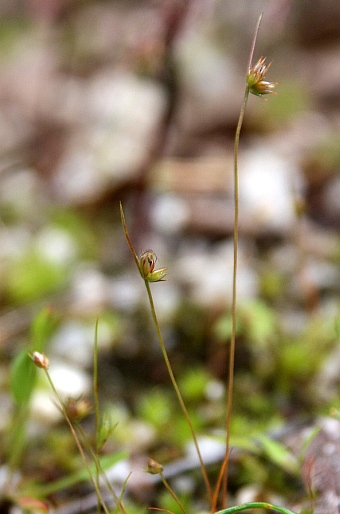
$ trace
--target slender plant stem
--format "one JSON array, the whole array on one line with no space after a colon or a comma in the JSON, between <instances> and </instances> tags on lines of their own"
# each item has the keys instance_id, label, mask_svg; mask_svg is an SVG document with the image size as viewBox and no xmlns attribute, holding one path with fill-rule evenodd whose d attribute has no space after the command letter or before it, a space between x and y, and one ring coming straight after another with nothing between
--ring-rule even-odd
<instances>
[{"instance_id":1,"label":"slender plant stem","mask_svg":"<svg viewBox=\"0 0 340 514\"><path fill-rule=\"evenodd\" d=\"M213 496L211 487L206 469L199 447L195 431L193 426L182 396L176 381L167 353L157 317L149 282L145 280L141 271L138 258L128 233L122 204L120 202L120 212L124 233L129 247L139 271L144 281L146 288L150 305L152 316L163 356L170 378L185 418L189 427L195 446L199 460L210 503L212 505Z\"/></svg>"},{"instance_id":2,"label":"slender plant stem","mask_svg":"<svg viewBox=\"0 0 340 514\"><path fill-rule=\"evenodd\" d=\"M111 483L108 479L99 459L97 450L93 449L84 431L81 426L82 425L77 424L77 430L81 436L82 440L84 446L92 457L95 466L96 472L96 482L99 489L100 485L100 481L99 480L101 476L103 482L105 482L106 487L108 491L110 491L115 502L117 508L119 508L123 514L127 514L124 506L121 499L117 495ZM100 507L99 502L98 505Z\"/></svg>"},{"instance_id":3,"label":"slender plant stem","mask_svg":"<svg viewBox=\"0 0 340 514\"><path fill-rule=\"evenodd\" d=\"M45 371L46 375L53 391L57 398L64 417L68 424L81 456L85 466L89 474L90 479L95 489L97 495L98 501L102 506L105 514L110 514L108 509L104 501L101 493L100 488L95 477L94 477L89 464L83 448L76 432L66 410L63 402L58 392L55 387L50 375L46 369Z\"/></svg>"},{"instance_id":4,"label":"slender plant stem","mask_svg":"<svg viewBox=\"0 0 340 514\"><path fill-rule=\"evenodd\" d=\"M164 476L163 472L162 474L161 472L160 474L163 484L168 491L176 502L184 514L186 514L185 508L184 507L179 499L173 490Z\"/></svg>"},{"instance_id":5,"label":"slender plant stem","mask_svg":"<svg viewBox=\"0 0 340 514\"><path fill-rule=\"evenodd\" d=\"M266 502L252 502L233 507L228 508L217 512L216 514L232 514L246 510L253 509L261 508L262 509L273 510L277 512L279 512L283 514L295 514L294 512L288 509L278 506L273 505Z\"/></svg>"},{"instance_id":6,"label":"slender plant stem","mask_svg":"<svg viewBox=\"0 0 340 514\"><path fill-rule=\"evenodd\" d=\"M228 483L228 468L230 453L230 432L232 409L233 399L234 377L235 348L236 344L236 326L237 318L236 314L237 306L237 277L238 255L238 236L239 214L239 185L238 162L239 145L240 135L247 103L250 91L247 83L245 90L234 139L234 219L233 242L233 269L232 292L232 328L229 353L229 368L226 411L226 448L224 461L223 461L217 483L214 493L212 506L215 511L222 482L222 507L226 508ZM257 22L250 52L247 72L250 73L257 38L262 18L261 12Z\"/></svg>"},{"instance_id":7,"label":"slender plant stem","mask_svg":"<svg viewBox=\"0 0 340 514\"><path fill-rule=\"evenodd\" d=\"M256 42L258 35L259 30L261 21L262 19L263 13L261 13L258 19L252 43L249 59L248 66L248 71L250 71L252 67L252 62L255 48Z\"/></svg>"},{"instance_id":8,"label":"slender plant stem","mask_svg":"<svg viewBox=\"0 0 340 514\"><path fill-rule=\"evenodd\" d=\"M98 387L98 327L99 323L97 318L95 329L94 350L93 359L94 363L93 368L93 390L94 400L95 420L95 424L96 446L96 451L98 451L98 446L100 426L100 412L99 408Z\"/></svg>"},{"instance_id":9,"label":"slender plant stem","mask_svg":"<svg viewBox=\"0 0 340 514\"><path fill-rule=\"evenodd\" d=\"M149 300L152 316L156 330L164 360L174 389L176 393L179 402L189 427L196 449L199 460L203 476L206 486L210 501L212 504L212 492L209 480L202 456L199 447L196 434L186 407L181 393L176 381L169 358L168 357L163 338L161 332L155 308L150 286L149 282L146 280L144 280Z\"/></svg>"},{"instance_id":10,"label":"slender plant stem","mask_svg":"<svg viewBox=\"0 0 340 514\"><path fill-rule=\"evenodd\" d=\"M216 510L218 500L218 496L221 488L222 483L224 479L226 466L229 460L225 457L222 463L218 476L213 496L211 507L211 513L214 513Z\"/></svg>"},{"instance_id":11,"label":"slender plant stem","mask_svg":"<svg viewBox=\"0 0 340 514\"><path fill-rule=\"evenodd\" d=\"M239 185L238 162L239 143L241 130L242 126L247 102L249 95L249 87L246 86L235 135L234 144L234 220L233 243L233 269L232 292L232 327L229 354L229 370L227 396L226 417L226 448L224 461L222 465L224 469L223 478L223 486L222 507L225 509L227 493L228 467L230 452L230 432L233 398L234 376L235 348L236 344L236 323L237 319L236 315L237 305L237 277L238 255L238 235L239 213ZM214 501L216 504L220 484L219 480L214 496Z\"/></svg>"},{"instance_id":12,"label":"slender plant stem","mask_svg":"<svg viewBox=\"0 0 340 514\"><path fill-rule=\"evenodd\" d=\"M129 247L133 257L136 265L143 279L143 276L140 270L138 257L135 251L133 246L128 232L124 213L122 204L120 201L120 212L122 224L125 236Z\"/></svg>"},{"instance_id":13,"label":"slender plant stem","mask_svg":"<svg viewBox=\"0 0 340 514\"><path fill-rule=\"evenodd\" d=\"M99 479L100 481L100 469L99 469L97 456L98 450L99 433L100 425L100 413L99 409L98 388L98 318L95 327L94 353L93 356L93 391L95 411L95 444L96 458L94 459L96 467L96 474L95 478L98 489L100 486ZM97 506L97 514L101 513L100 512L100 504L98 501ZM87 442L86 438L83 434L83 441ZM77 428L80 429L80 426ZM92 451L92 448L89 449Z\"/></svg>"}]
</instances>

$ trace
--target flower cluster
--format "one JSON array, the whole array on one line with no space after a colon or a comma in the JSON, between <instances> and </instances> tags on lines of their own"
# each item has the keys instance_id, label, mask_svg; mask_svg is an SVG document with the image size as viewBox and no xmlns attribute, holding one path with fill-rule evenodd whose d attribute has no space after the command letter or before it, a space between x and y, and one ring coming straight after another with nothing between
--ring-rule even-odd
<instances>
[{"instance_id":1,"label":"flower cluster","mask_svg":"<svg viewBox=\"0 0 340 514\"><path fill-rule=\"evenodd\" d=\"M139 268L141 275L143 279L149 282L154 282L163 281L166 274L166 267L155 270L155 265L157 258L155 253L151 250L147 250L147 251L141 254L139 258Z\"/></svg>"},{"instance_id":2,"label":"flower cluster","mask_svg":"<svg viewBox=\"0 0 340 514\"><path fill-rule=\"evenodd\" d=\"M265 76L271 64L265 65L265 58L261 57L255 65L248 72L246 80L248 86L251 93L257 96L261 96L267 94L275 93L274 89L278 82L273 82L265 81Z\"/></svg>"}]
</instances>

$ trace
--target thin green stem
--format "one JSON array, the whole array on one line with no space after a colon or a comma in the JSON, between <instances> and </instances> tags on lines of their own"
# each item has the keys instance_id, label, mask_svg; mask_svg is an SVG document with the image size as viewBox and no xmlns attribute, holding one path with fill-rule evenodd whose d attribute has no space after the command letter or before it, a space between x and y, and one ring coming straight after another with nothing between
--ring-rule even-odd
<instances>
[{"instance_id":1,"label":"thin green stem","mask_svg":"<svg viewBox=\"0 0 340 514\"><path fill-rule=\"evenodd\" d=\"M174 499L184 514L186 514L185 508L184 507L179 499L164 476L163 472L162 474L161 472L160 474L163 484Z\"/></svg>"},{"instance_id":2,"label":"thin green stem","mask_svg":"<svg viewBox=\"0 0 340 514\"><path fill-rule=\"evenodd\" d=\"M95 420L95 424L96 446L96 451L98 451L98 446L100 426L100 412L99 408L98 387L98 323L99 323L97 318L95 328L94 351L94 358L93 381L93 390L94 400Z\"/></svg>"},{"instance_id":3,"label":"thin green stem","mask_svg":"<svg viewBox=\"0 0 340 514\"><path fill-rule=\"evenodd\" d=\"M140 268L138 257L135 251L133 246L128 232L124 214L124 213L121 201L120 204L120 212L122 224L125 236L129 247L137 267L143 279L143 277Z\"/></svg>"},{"instance_id":4,"label":"thin green stem","mask_svg":"<svg viewBox=\"0 0 340 514\"><path fill-rule=\"evenodd\" d=\"M230 452L230 432L233 398L234 376L235 349L236 343L236 324L237 318L236 314L237 306L237 277L238 255L238 236L239 214L239 185L238 162L239 143L241 130L248 98L249 96L249 87L246 86L235 135L234 146L234 220L233 243L233 269L232 292L232 327L229 354L229 370L227 396L226 417L226 447L224 463L223 492L222 506L225 507L227 494L228 467ZM215 503L217 500L218 488L214 495Z\"/></svg>"},{"instance_id":5,"label":"thin green stem","mask_svg":"<svg viewBox=\"0 0 340 514\"><path fill-rule=\"evenodd\" d=\"M84 446L92 457L95 466L96 472L96 482L99 489L100 485L100 480L99 482L100 476L105 483L107 490L111 493L116 505L120 509L123 514L127 514L124 506L121 499L117 496L111 483L108 479L104 470L98 457L98 453L92 447L84 431L81 426L77 423L77 429L81 436L82 440ZM100 507L99 502L98 505Z\"/></svg>"},{"instance_id":6,"label":"thin green stem","mask_svg":"<svg viewBox=\"0 0 340 514\"><path fill-rule=\"evenodd\" d=\"M283 514L297 514L292 511L288 509L270 504L265 502L251 502L238 506L232 507L216 512L216 514L232 514L246 510L259 508L264 509L273 510L279 512Z\"/></svg>"},{"instance_id":7,"label":"thin green stem","mask_svg":"<svg viewBox=\"0 0 340 514\"><path fill-rule=\"evenodd\" d=\"M89 474L90 479L95 489L97 495L98 501L101 504L105 514L110 514L108 509L104 501L98 484L96 478L93 474L82 446L78 436L69 417L63 402L58 392L55 387L50 375L46 369L45 372L48 380L55 395L58 400L61 409L64 417L69 426L69 427L85 466Z\"/></svg>"},{"instance_id":8,"label":"thin green stem","mask_svg":"<svg viewBox=\"0 0 340 514\"><path fill-rule=\"evenodd\" d=\"M96 452L98 452L99 431L100 427L100 413L99 409L98 386L98 319L97 319L95 327L94 351L93 356L93 360L94 364L93 369L93 391L95 411L95 438ZM98 489L100 486L99 482L100 476L100 471L98 465L98 460L99 459L95 458L96 470L96 477L95 475L96 482ZM100 510L100 504L98 501L97 508L97 514L99 514ZM85 436L83 439L87 443ZM92 448L89 449L92 451Z\"/></svg>"},{"instance_id":9,"label":"thin green stem","mask_svg":"<svg viewBox=\"0 0 340 514\"><path fill-rule=\"evenodd\" d=\"M252 67L252 63L255 47L260 25L262 19L263 13L261 13L258 19L256 27L255 32L252 43L249 59L248 66L248 71L250 71Z\"/></svg>"},{"instance_id":10,"label":"thin green stem","mask_svg":"<svg viewBox=\"0 0 340 514\"><path fill-rule=\"evenodd\" d=\"M111 514L115 514L117 513L119 508L122 510L123 514L127 514L127 511L126 511L122 501L127 485L129 479L132 473L133 472L130 472L125 479L119 496L118 498L118 502L116 503L116 507L113 513Z\"/></svg>"},{"instance_id":11,"label":"thin green stem","mask_svg":"<svg viewBox=\"0 0 340 514\"><path fill-rule=\"evenodd\" d=\"M149 300L152 316L163 356L171 381L187 423L191 432L199 460L203 476L206 486L210 501L212 504L212 491L206 469L199 447L196 434L179 388L176 381L169 358L168 357L163 338L161 332L155 308L150 286L149 281L144 280Z\"/></svg>"},{"instance_id":12,"label":"thin green stem","mask_svg":"<svg viewBox=\"0 0 340 514\"><path fill-rule=\"evenodd\" d=\"M165 346L161 332L158 320L150 287L149 281L145 279L137 256L129 236L122 205L120 202L120 212L124 233L129 247L135 261L137 267L144 281L146 288L150 305L152 316L156 330L161 349L170 378L185 418L189 427L199 460L202 473L205 483L211 506L213 498L211 487L206 469L199 447L196 434L182 396L179 388L177 384Z\"/></svg>"}]
</instances>

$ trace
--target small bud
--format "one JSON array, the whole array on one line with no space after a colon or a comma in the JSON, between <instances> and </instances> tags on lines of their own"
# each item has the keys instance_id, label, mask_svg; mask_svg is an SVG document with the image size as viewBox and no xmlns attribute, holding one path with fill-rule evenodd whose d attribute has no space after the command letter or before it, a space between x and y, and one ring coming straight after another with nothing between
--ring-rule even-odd
<instances>
[{"instance_id":1,"label":"small bud","mask_svg":"<svg viewBox=\"0 0 340 514\"><path fill-rule=\"evenodd\" d=\"M48 369L49 365L49 361L47 357L39 352L35 351L31 357L33 361L36 365L37 366L46 370Z\"/></svg>"},{"instance_id":2,"label":"small bud","mask_svg":"<svg viewBox=\"0 0 340 514\"><path fill-rule=\"evenodd\" d=\"M144 280L150 282L154 282L163 281L166 274L166 267L155 270L155 263L157 259L156 254L152 250L148 250L141 254L139 258L139 266L140 272Z\"/></svg>"},{"instance_id":3,"label":"small bud","mask_svg":"<svg viewBox=\"0 0 340 514\"><path fill-rule=\"evenodd\" d=\"M161 474L163 471L164 467L154 459L150 458L148 461L148 464L146 469L145 467L145 471L151 474Z\"/></svg>"},{"instance_id":4,"label":"small bud","mask_svg":"<svg viewBox=\"0 0 340 514\"><path fill-rule=\"evenodd\" d=\"M269 82L264 80L267 72L270 67L271 63L267 65L265 63L266 58L261 57L255 65L248 72L246 80L248 86L251 93L257 96L261 96L267 94L275 93L274 89L278 82Z\"/></svg>"}]
</instances>

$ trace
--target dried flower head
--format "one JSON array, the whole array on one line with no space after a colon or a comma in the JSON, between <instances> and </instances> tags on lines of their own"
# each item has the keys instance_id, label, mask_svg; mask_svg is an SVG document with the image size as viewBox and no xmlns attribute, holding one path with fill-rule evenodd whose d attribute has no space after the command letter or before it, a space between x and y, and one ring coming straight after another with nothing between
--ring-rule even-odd
<instances>
[{"instance_id":1,"label":"dried flower head","mask_svg":"<svg viewBox=\"0 0 340 514\"><path fill-rule=\"evenodd\" d=\"M93 411L92 407L90 403L87 399L81 397L76 399L69 397L65 403L65 408L68 415L71 420L79 421L89 415Z\"/></svg>"},{"instance_id":2,"label":"dried flower head","mask_svg":"<svg viewBox=\"0 0 340 514\"><path fill-rule=\"evenodd\" d=\"M270 67L271 63L267 65L265 63L266 58L261 57L258 61L248 72L246 80L248 86L251 93L257 96L261 96L267 94L275 93L274 89L278 82L273 82L265 81L265 76L267 72Z\"/></svg>"},{"instance_id":3,"label":"dried flower head","mask_svg":"<svg viewBox=\"0 0 340 514\"><path fill-rule=\"evenodd\" d=\"M155 265L157 258L156 254L152 250L148 250L141 254L139 258L139 266L140 272L144 280L150 282L154 282L163 281L166 274L166 267L155 270Z\"/></svg>"},{"instance_id":4,"label":"dried flower head","mask_svg":"<svg viewBox=\"0 0 340 514\"><path fill-rule=\"evenodd\" d=\"M34 351L32 356L31 357L33 361L36 366L44 369L47 370L49 366L49 361L47 357L43 354L37 351Z\"/></svg>"},{"instance_id":5,"label":"dried flower head","mask_svg":"<svg viewBox=\"0 0 340 514\"><path fill-rule=\"evenodd\" d=\"M154 459L150 458L148 461L148 464L146 468L145 467L145 471L151 474L161 474L163 471L164 467Z\"/></svg>"}]
</instances>

